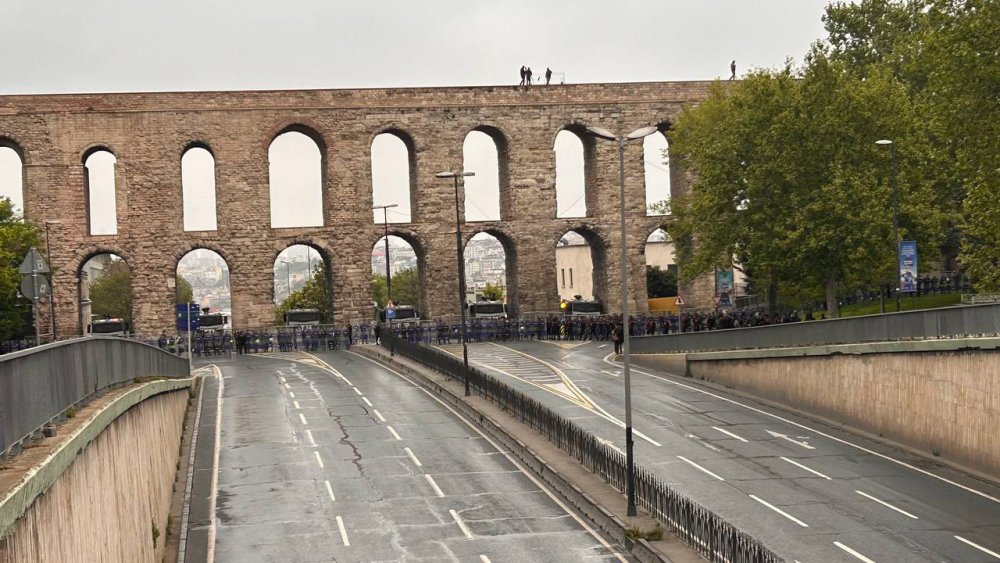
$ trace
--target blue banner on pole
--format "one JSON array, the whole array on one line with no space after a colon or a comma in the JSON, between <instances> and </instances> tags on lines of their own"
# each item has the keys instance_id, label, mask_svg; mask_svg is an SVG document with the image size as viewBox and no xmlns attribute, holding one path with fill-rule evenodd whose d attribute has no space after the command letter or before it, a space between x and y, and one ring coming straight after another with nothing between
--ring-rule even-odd
<instances>
[{"instance_id":1,"label":"blue banner on pole","mask_svg":"<svg viewBox=\"0 0 1000 563\"><path fill-rule=\"evenodd\" d=\"M188 318L190 315L190 329L195 332L200 326L200 306L196 303L188 304L176 304L176 330L179 332L187 332L189 327Z\"/></svg>"},{"instance_id":2,"label":"blue banner on pole","mask_svg":"<svg viewBox=\"0 0 1000 563\"><path fill-rule=\"evenodd\" d=\"M899 290L903 293L912 293L917 291L918 262L916 241L901 241L899 251Z\"/></svg>"}]
</instances>

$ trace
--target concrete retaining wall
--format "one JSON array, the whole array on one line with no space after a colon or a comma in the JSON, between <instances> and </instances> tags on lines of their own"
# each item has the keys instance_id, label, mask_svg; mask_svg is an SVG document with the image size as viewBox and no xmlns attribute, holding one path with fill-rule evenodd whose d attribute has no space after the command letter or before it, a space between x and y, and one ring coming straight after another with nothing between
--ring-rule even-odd
<instances>
[{"instance_id":1,"label":"concrete retaining wall","mask_svg":"<svg viewBox=\"0 0 1000 563\"><path fill-rule=\"evenodd\" d=\"M817 347L794 349L686 354L687 375L725 385L746 393L854 427L994 477L1000 477L1000 433L996 422L1000 419L1000 338L912 342ZM675 366L682 355L638 356L638 364L652 367ZM680 369L670 369L673 373L684 374Z\"/></svg>"},{"instance_id":2,"label":"concrete retaining wall","mask_svg":"<svg viewBox=\"0 0 1000 563\"><path fill-rule=\"evenodd\" d=\"M132 389L98 413L31 472L22 483L0 502L0 563L19 563L85 561L155 562L163 559L169 508L179 451L183 421L192 380L153 381ZM154 526L160 536L154 541Z\"/></svg>"}]
</instances>

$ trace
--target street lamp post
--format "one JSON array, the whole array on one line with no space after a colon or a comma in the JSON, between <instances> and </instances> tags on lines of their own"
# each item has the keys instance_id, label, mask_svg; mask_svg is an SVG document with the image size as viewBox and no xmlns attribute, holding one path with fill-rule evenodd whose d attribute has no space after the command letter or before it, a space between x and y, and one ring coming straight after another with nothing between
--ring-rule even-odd
<instances>
[{"instance_id":1,"label":"street lamp post","mask_svg":"<svg viewBox=\"0 0 1000 563\"><path fill-rule=\"evenodd\" d=\"M635 474L633 448L630 376L630 347L628 307L628 275L626 241L626 211L624 161L625 144L630 141L641 139L654 133L659 129L655 126L647 126L631 132L623 136L617 136L608 130L598 127L586 127L589 133L601 139L617 142L619 147L620 219L620 270L623 349L623 366L625 394L626 455L627 471L627 516L636 516Z\"/></svg>"},{"instance_id":2,"label":"street lamp post","mask_svg":"<svg viewBox=\"0 0 1000 563\"><path fill-rule=\"evenodd\" d=\"M464 371L464 390L465 396L470 396L470 383L468 362L466 317L465 304L466 284L464 268L463 248L460 224L460 217L458 193L458 178L475 176L475 172L466 172L444 171L436 174L437 179L453 178L454 184L456 221L456 240L457 262L459 277L459 305L461 316Z\"/></svg>"},{"instance_id":3,"label":"street lamp post","mask_svg":"<svg viewBox=\"0 0 1000 563\"><path fill-rule=\"evenodd\" d=\"M54 225L61 224L61 221L55 220L47 220L44 222L45 230L46 255L50 264L50 269L54 269L54 268L49 241L49 229L50 225ZM54 296L54 290L50 290L49 298L50 312L50 323L52 339L53 342L57 340L55 315ZM52 275L54 281L54 272ZM51 284L54 288L54 283Z\"/></svg>"},{"instance_id":4,"label":"street lamp post","mask_svg":"<svg viewBox=\"0 0 1000 563\"><path fill-rule=\"evenodd\" d=\"M891 167L890 182L892 190L893 204L893 235L895 247L895 263L893 267L893 283L890 287L895 287L896 312L901 311L899 279L900 259L900 241L898 227L898 198L897 175L897 165L896 146L893 140L885 139L876 141L877 145L890 147L891 163Z\"/></svg>"},{"instance_id":5,"label":"street lamp post","mask_svg":"<svg viewBox=\"0 0 1000 563\"><path fill-rule=\"evenodd\" d=\"M386 204L388 205L373 206L372 209L383 209L383 217L385 248L386 278L387 292L385 308L386 312L386 321L391 330L391 320L388 314L388 305L391 299L391 281L390 258L390 254L387 224L387 208L396 208L399 204ZM394 356L394 346L395 340L391 336L390 341L390 356Z\"/></svg>"}]
</instances>

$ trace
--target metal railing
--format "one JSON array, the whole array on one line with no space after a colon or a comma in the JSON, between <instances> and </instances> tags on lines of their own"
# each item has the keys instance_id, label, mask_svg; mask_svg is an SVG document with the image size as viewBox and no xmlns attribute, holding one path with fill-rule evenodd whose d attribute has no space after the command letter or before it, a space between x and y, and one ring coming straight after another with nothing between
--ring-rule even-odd
<instances>
[{"instance_id":1,"label":"metal railing","mask_svg":"<svg viewBox=\"0 0 1000 563\"><path fill-rule=\"evenodd\" d=\"M710 561L733 563L775 563L783 560L753 538L733 526L714 513L680 494L648 470L636 467L636 503L688 545ZM624 492L627 472L625 455L601 442L593 435L539 402L479 369L469 366L470 385L473 390L540 434L618 490ZM383 334L382 347L395 346L395 351L447 376L462 381L466 370L462 360L425 345L410 342L390 334Z\"/></svg>"},{"instance_id":2,"label":"metal railing","mask_svg":"<svg viewBox=\"0 0 1000 563\"><path fill-rule=\"evenodd\" d=\"M151 346L132 340L114 337L92 336L73 340L62 341L0 356L0 458L13 453L25 440L66 415L68 409L77 408L110 389L129 383L136 378L151 376L188 377L189 368L186 360Z\"/></svg>"},{"instance_id":3,"label":"metal railing","mask_svg":"<svg viewBox=\"0 0 1000 563\"><path fill-rule=\"evenodd\" d=\"M857 343L990 336L1000 334L1000 303L903 312L753 327L641 337L632 339L630 344L632 353L648 354L682 352L734 350Z\"/></svg>"}]
</instances>

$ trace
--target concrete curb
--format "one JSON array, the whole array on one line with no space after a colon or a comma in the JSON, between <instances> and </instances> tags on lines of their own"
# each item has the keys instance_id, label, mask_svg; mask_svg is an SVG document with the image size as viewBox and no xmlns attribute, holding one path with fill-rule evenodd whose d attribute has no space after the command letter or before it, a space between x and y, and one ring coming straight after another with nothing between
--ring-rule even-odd
<instances>
[{"instance_id":1,"label":"concrete curb","mask_svg":"<svg viewBox=\"0 0 1000 563\"><path fill-rule=\"evenodd\" d=\"M0 540L6 537L38 496L43 495L82 452L84 448L106 429L115 420L132 407L145 400L157 395L189 388L193 385L194 377L184 379L168 379L146 382L126 391L111 402L92 414L88 420L74 431L41 462L26 473L17 484L0 501Z\"/></svg>"},{"instance_id":2,"label":"concrete curb","mask_svg":"<svg viewBox=\"0 0 1000 563\"><path fill-rule=\"evenodd\" d=\"M620 543L639 561L644 563L659 562L671 562L669 558L644 539L634 540L626 536L627 524L587 493L572 483L550 465L535 451L505 430L503 426L489 415L478 410L443 384L433 379L421 370L433 371L423 366L416 368L398 358L390 358L368 347L356 347L353 351L413 377L422 386L436 395L498 442L601 531L612 539ZM664 528L665 535L670 533ZM439 377L446 380L444 375Z\"/></svg>"}]
</instances>

